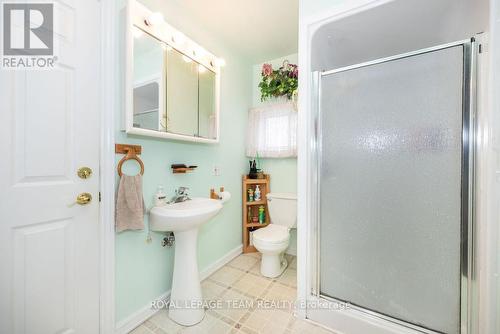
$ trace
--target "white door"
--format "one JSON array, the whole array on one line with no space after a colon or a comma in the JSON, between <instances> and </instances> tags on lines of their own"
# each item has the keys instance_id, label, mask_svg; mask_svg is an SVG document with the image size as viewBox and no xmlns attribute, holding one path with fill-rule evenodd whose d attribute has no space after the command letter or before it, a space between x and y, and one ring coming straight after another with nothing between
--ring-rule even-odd
<instances>
[{"instance_id":1,"label":"white door","mask_svg":"<svg viewBox=\"0 0 500 334\"><path fill-rule=\"evenodd\" d=\"M99 131L100 105L99 101L100 33L100 3L96 0L58 0L54 2L54 38L55 52L58 58L53 69L39 70L0 70L0 330L2 334L32 333L37 334L70 333L92 334L99 332L99 229L98 211L99 205ZM92 194L92 201L86 205L74 204L77 196L83 192ZM84 179L77 176L77 170L85 165L94 171L90 178Z\"/></svg>"}]
</instances>

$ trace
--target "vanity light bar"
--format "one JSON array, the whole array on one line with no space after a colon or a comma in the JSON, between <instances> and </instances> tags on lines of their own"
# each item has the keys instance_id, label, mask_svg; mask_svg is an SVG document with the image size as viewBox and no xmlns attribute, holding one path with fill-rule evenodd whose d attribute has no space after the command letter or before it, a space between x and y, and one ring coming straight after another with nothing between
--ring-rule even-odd
<instances>
[{"instance_id":1,"label":"vanity light bar","mask_svg":"<svg viewBox=\"0 0 500 334\"><path fill-rule=\"evenodd\" d=\"M152 12L140 3L134 0L129 0L132 6L131 15L133 25L137 27L139 32L133 32L134 37L139 38L141 33L146 32L156 38L165 43L165 46L162 45L163 49L169 51L174 48L186 55L186 58L193 60L203 65L207 69L217 72L219 68L225 66L225 60L222 58L218 58L190 39L181 32L171 26L164 20L164 15L160 12Z\"/></svg>"},{"instance_id":2,"label":"vanity light bar","mask_svg":"<svg viewBox=\"0 0 500 334\"><path fill-rule=\"evenodd\" d=\"M162 49L167 51L171 51L173 48L169 45L166 43L162 42L161 45Z\"/></svg>"},{"instance_id":3,"label":"vanity light bar","mask_svg":"<svg viewBox=\"0 0 500 334\"><path fill-rule=\"evenodd\" d=\"M140 29L136 27L134 27L133 30L133 34L134 38L138 39L139 38L143 36L144 34L144 32Z\"/></svg>"},{"instance_id":4,"label":"vanity light bar","mask_svg":"<svg viewBox=\"0 0 500 334\"><path fill-rule=\"evenodd\" d=\"M216 62L216 66L221 67L225 66L226 64L226 63L225 59L221 58L218 58L214 61Z\"/></svg>"},{"instance_id":5,"label":"vanity light bar","mask_svg":"<svg viewBox=\"0 0 500 334\"><path fill-rule=\"evenodd\" d=\"M186 40L186 36L182 33L180 32L176 32L172 37L172 41L177 44L184 44L185 40Z\"/></svg>"},{"instance_id":6,"label":"vanity light bar","mask_svg":"<svg viewBox=\"0 0 500 334\"><path fill-rule=\"evenodd\" d=\"M164 19L163 14L159 12L154 12L147 18L144 21L146 25L151 26L157 25L161 23L165 22Z\"/></svg>"}]
</instances>

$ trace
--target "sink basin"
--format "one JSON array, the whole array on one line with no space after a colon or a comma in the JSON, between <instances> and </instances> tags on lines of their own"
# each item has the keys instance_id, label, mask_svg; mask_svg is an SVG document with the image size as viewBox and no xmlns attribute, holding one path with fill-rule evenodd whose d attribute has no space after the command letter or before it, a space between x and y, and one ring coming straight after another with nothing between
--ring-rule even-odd
<instances>
[{"instance_id":1,"label":"sink basin","mask_svg":"<svg viewBox=\"0 0 500 334\"><path fill-rule=\"evenodd\" d=\"M166 232L170 231L175 233L175 248L174 267L169 309L169 317L174 321L184 326L191 326L197 324L203 319L205 314L197 261L197 238L199 227L215 216L222 208L221 201L207 198L194 198L188 201L152 208L150 212L150 228L154 231Z\"/></svg>"},{"instance_id":2,"label":"sink basin","mask_svg":"<svg viewBox=\"0 0 500 334\"><path fill-rule=\"evenodd\" d=\"M222 209L222 205L219 200L204 198L194 198L184 202L169 204L165 206L152 208L150 212L150 227L153 231L176 232L186 231L197 227L213 218Z\"/></svg>"}]
</instances>

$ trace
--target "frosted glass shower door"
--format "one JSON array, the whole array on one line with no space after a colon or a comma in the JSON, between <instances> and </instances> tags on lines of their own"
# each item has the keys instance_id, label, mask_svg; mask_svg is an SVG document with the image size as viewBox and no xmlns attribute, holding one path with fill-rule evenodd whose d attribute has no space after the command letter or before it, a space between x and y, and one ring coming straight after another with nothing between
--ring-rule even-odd
<instances>
[{"instance_id":1,"label":"frosted glass shower door","mask_svg":"<svg viewBox=\"0 0 500 334\"><path fill-rule=\"evenodd\" d=\"M464 174L462 170L463 156L464 46L460 45L375 64L336 72L326 72L320 77L321 93L320 107L319 238L319 287L321 295L343 301L391 318L443 333L460 333L462 191Z\"/></svg>"}]
</instances>

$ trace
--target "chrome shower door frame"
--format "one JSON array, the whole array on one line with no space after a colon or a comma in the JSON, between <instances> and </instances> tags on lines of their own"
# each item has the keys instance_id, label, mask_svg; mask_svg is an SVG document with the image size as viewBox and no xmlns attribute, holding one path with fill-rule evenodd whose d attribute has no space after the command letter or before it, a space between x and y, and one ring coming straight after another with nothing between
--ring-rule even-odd
<instances>
[{"instance_id":1,"label":"chrome shower door frame","mask_svg":"<svg viewBox=\"0 0 500 334\"><path fill-rule=\"evenodd\" d=\"M310 302L332 302L343 303L343 301L321 294L319 277L320 269L320 195L322 150L321 117L321 81L322 77L342 72L424 54L462 45L464 50L463 73L462 133L461 190L461 246L460 263L461 279L460 310L460 334L472 334L471 325L472 286L474 279L474 222L474 192L476 137L475 124L476 102L476 73L478 49L477 42L473 39L445 44L412 52L326 71L317 71L312 73L312 101L313 137L310 148L313 167L309 176L309 182L311 186L311 209L308 214L311 222L311 231L309 239L308 256L310 263L309 289L310 293L308 297ZM409 333L437 333L431 330L357 306L350 305L350 309L355 312L349 317L357 317L361 321L387 322L389 326L387 333L393 333L394 328L399 328ZM310 319L311 311L306 305L306 317Z\"/></svg>"}]
</instances>

